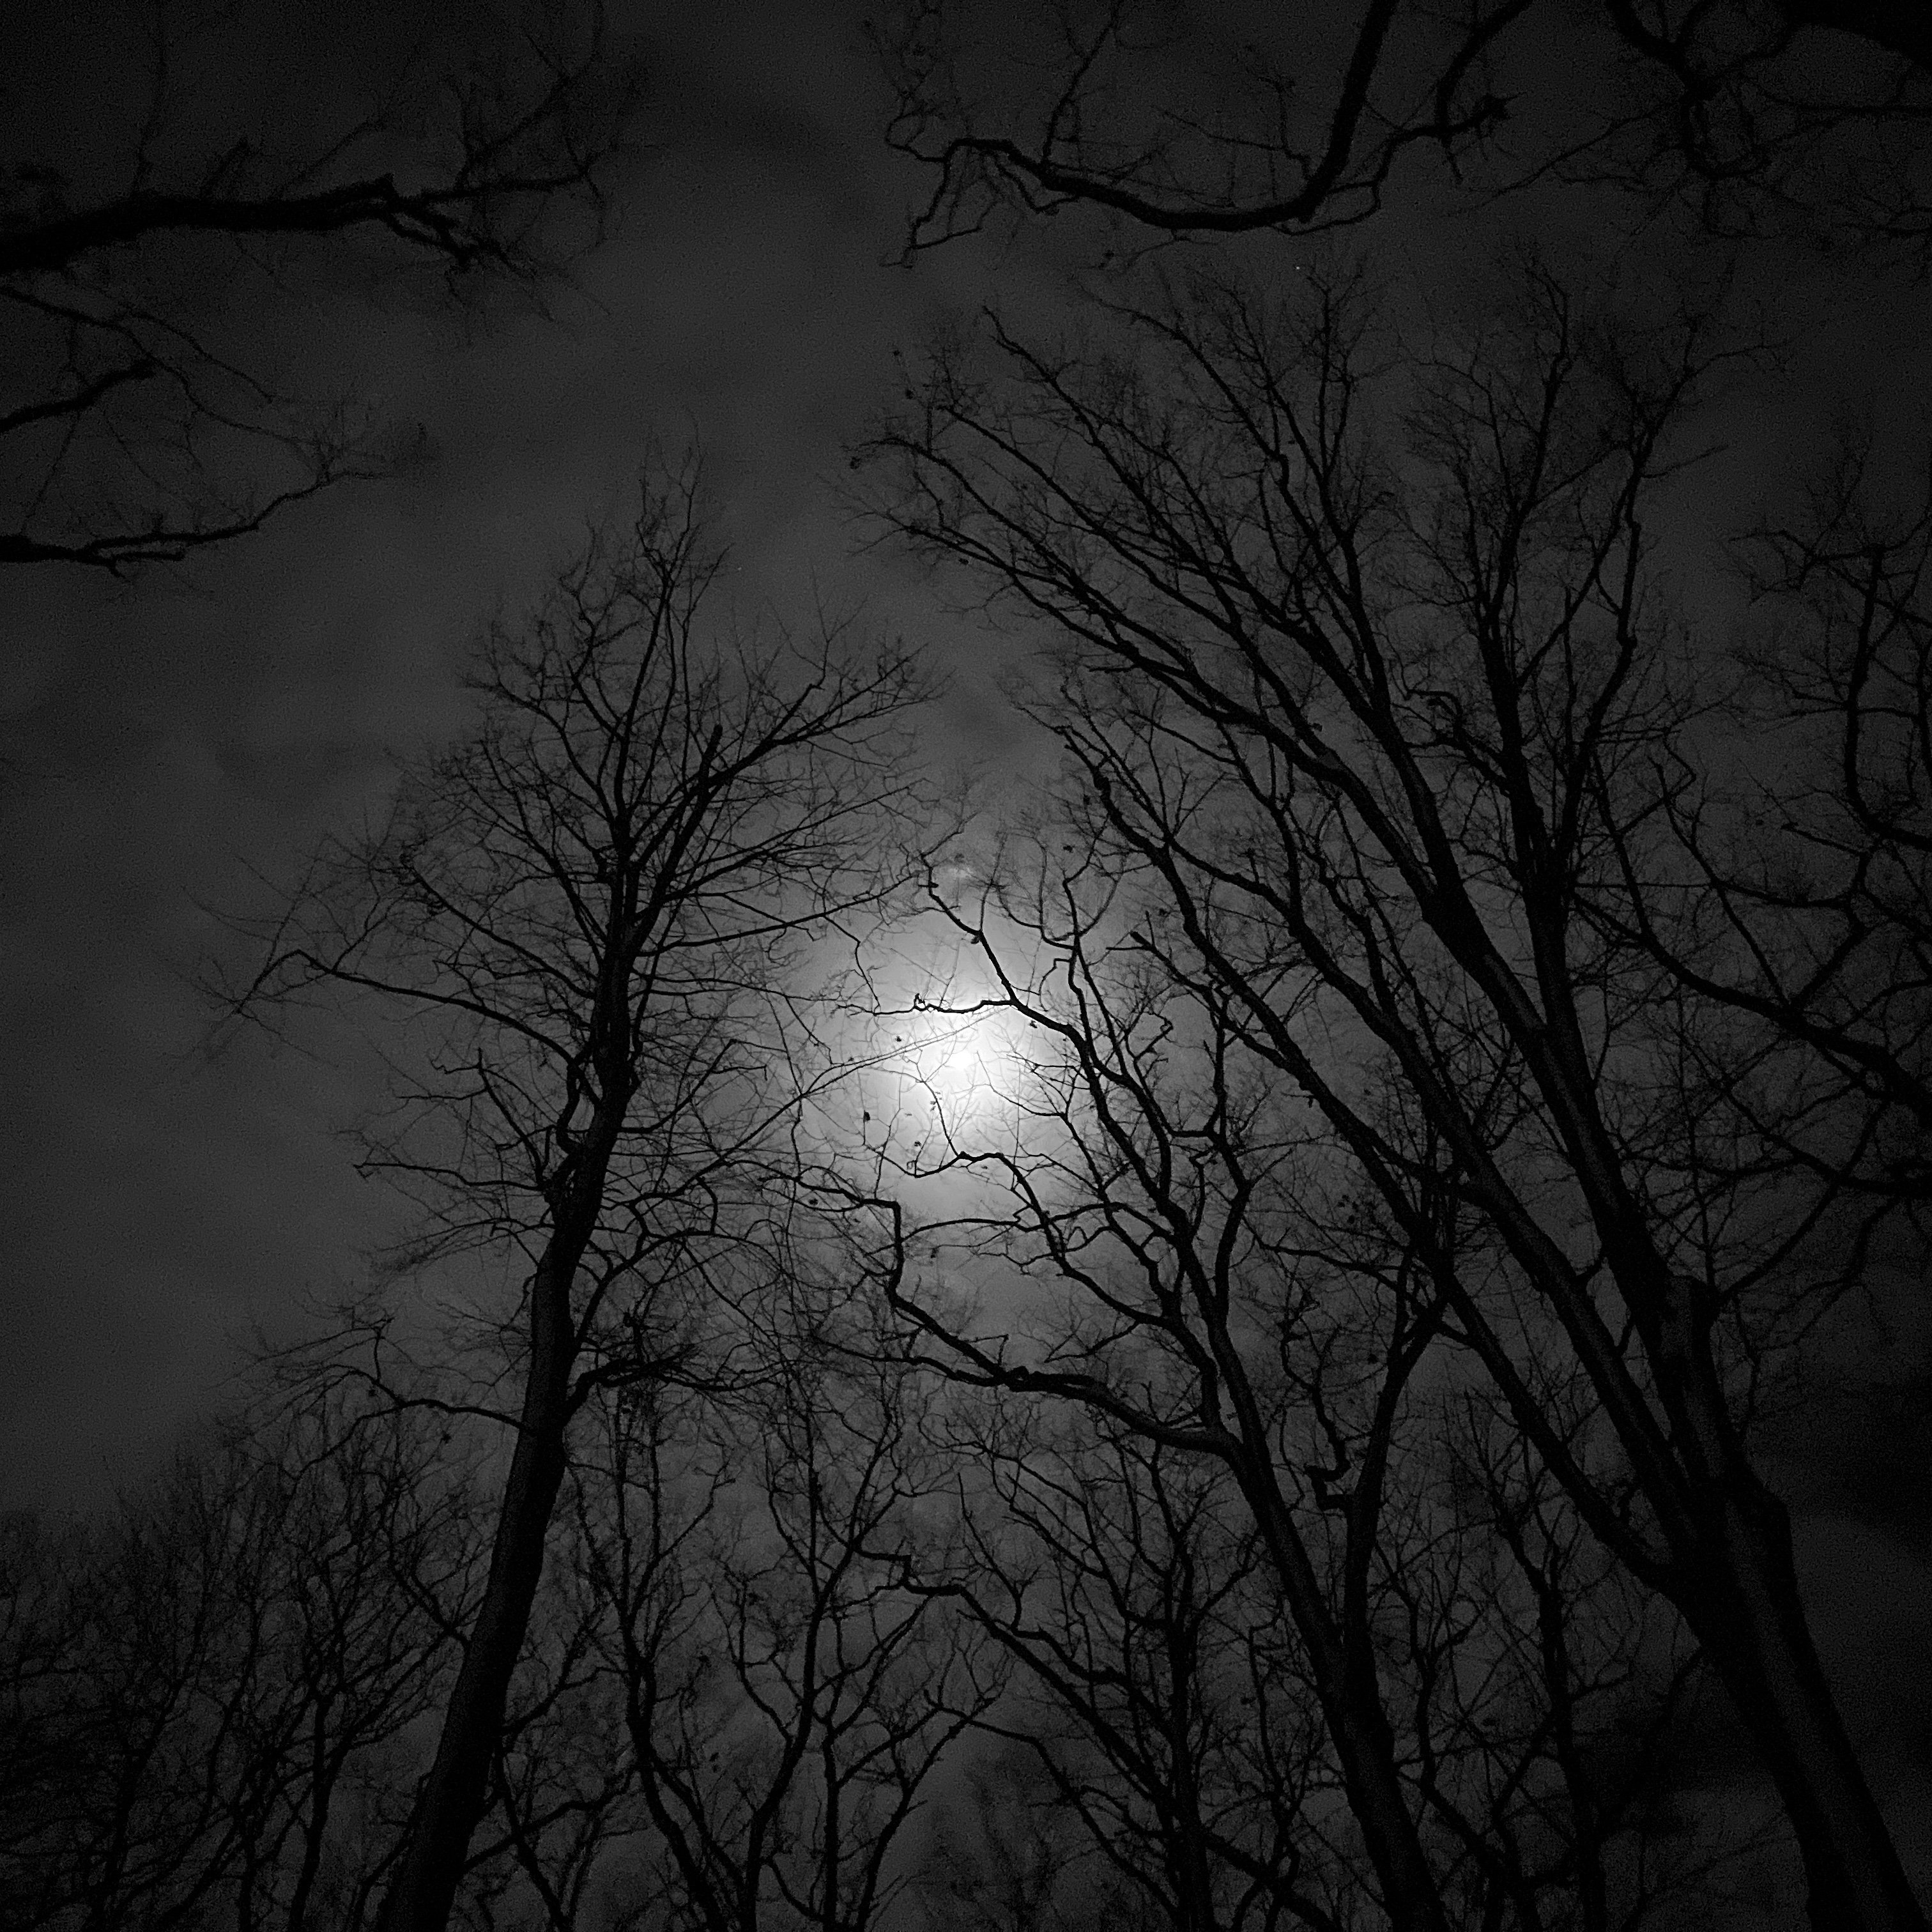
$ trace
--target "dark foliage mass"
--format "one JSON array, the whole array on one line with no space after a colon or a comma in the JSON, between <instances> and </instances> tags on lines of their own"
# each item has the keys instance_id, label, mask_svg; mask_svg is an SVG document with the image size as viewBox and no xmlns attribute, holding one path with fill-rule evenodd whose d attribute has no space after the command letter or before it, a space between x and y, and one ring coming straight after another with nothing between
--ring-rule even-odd
<instances>
[{"instance_id":1,"label":"dark foliage mass","mask_svg":"<svg viewBox=\"0 0 1932 1932\"><path fill-rule=\"evenodd\" d=\"M1777 1450L1810 1414L1823 1343L1870 1382L1882 1283L1923 1276L1932 1107L1932 634L1926 508L1856 436L1730 550L1745 648L1718 648L1681 571L1712 399L1758 358L1721 309L1522 250L1460 311L1419 319L1370 222L1430 156L1460 193L1572 183L1698 250L1793 230L1912 271L1925 249L1925 29L1905 8L1504 4L1446 14L1371 0L1333 45L1334 92L1252 46L1227 71L1118 6L1024 51L1036 97L929 8L880 32L898 95L890 138L932 170L914 244L1085 204L1112 221L1114 274L1058 328L988 315L934 344L854 458L858 512L1030 647L1014 698L1062 756L1029 796L954 801L933 777L919 658L832 621L804 635L734 628L694 468L657 464L629 524L603 533L478 644L463 728L398 772L386 812L331 839L242 939L224 1015L306 1040L318 1010L375 1044L390 1083L360 1144L418 1216L382 1282L267 1365L253 1406L92 1526L0 1525L0 1924L14 1927L1038 1932L1502 1932L1764 1924L1922 1929L1909 1745L1881 1754L1840 1706L1802 1581ZM208 178L194 206L379 230L459 270L529 268L521 214L596 181L568 66L520 120L470 122L446 186ZM84 251L194 220L146 182L91 212L46 198L0 234L0 268L22 288L87 284ZM50 488L18 541L118 566L245 525L92 513ZM145 374L146 320L46 391L76 432ZM1360 261L1304 273L1212 238L1366 224ZM1554 146L1534 106L1567 34L1604 82ZM1148 81L1208 74L1214 112L1177 106Z\"/></svg>"}]
</instances>

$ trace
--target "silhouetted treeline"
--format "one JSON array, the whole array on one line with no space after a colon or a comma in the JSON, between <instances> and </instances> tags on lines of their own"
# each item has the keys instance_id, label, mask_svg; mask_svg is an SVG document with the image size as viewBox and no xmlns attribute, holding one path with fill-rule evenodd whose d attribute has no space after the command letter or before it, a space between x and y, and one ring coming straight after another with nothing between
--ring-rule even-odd
<instances>
[{"instance_id":1,"label":"silhouetted treeline","mask_svg":"<svg viewBox=\"0 0 1932 1932\"><path fill-rule=\"evenodd\" d=\"M868 1365L818 1318L812 1339L782 1330L728 1399L688 1390L602 1397L585 1420L565 1514L489 1770L489 1793L454 1903L464 1925L1356 1925L1375 1920L1310 1687L1238 1504L1211 1469L1065 1416L963 1397L890 1362ZM9 1926L348 1928L373 1923L423 1775L485 1569L488 1524L472 1457L446 1422L338 1399L224 1432L87 1528L8 1524L0 1911ZM1375 1590L1377 1618L1414 1635L1399 1667L1417 1708L1440 1850L1481 1920L1495 1897L1533 1906L1541 1924L1574 1923L1580 1887L1624 1917L1684 1883L1713 1848L1676 1814L1666 1774L1693 1676L1672 1629L1586 1552L1558 1502L1466 1418L1429 1488L1401 1507L1428 1565Z\"/></svg>"}]
</instances>

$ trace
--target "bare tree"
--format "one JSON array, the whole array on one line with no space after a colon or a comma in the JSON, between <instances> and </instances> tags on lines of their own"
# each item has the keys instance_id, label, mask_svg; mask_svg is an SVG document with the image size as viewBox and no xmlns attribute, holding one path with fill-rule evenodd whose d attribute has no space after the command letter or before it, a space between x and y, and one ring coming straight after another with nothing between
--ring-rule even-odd
<instances>
[{"instance_id":1,"label":"bare tree","mask_svg":"<svg viewBox=\"0 0 1932 1932\"><path fill-rule=\"evenodd\" d=\"M260 528L273 512L343 478L379 473L397 460L397 436L344 398L304 399L253 338L247 317L301 271L320 265L440 270L453 293L492 282L536 287L593 238L640 89L633 67L608 46L601 10L542 11L446 63L419 54L380 83L360 112L291 147L308 104L284 100L262 125L208 126L231 26L188 32L158 3L146 22L148 99L122 152L84 158L16 154L0 160L0 309L8 333L8 376L0 403L0 563L64 562L116 572L183 556ZM209 293L240 280L249 286L224 306Z\"/></svg>"},{"instance_id":2,"label":"bare tree","mask_svg":"<svg viewBox=\"0 0 1932 1932\"><path fill-rule=\"evenodd\" d=\"M8 1584L10 1604L26 1606L38 1640L8 1648L6 1678L16 1706L6 1734L9 1829L0 1858L0 1917L8 1924L162 1928L354 1924L382 1871L412 1772L406 1738L446 1689L481 1552L462 1473L433 1466L434 1432L404 1418L350 1413L332 1402L256 1432L233 1429L205 1453L189 1453L149 1492L126 1498L106 1525L34 1553Z\"/></svg>"},{"instance_id":3,"label":"bare tree","mask_svg":"<svg viewBox=\"0 0 1932 1932\"><path fill-rule=\"evenodd\" d=\"M796 1333L784 1335L748 1402L701 1415L653 1394L611 1400L580 1490L580 1562L603 1614L598 1637L622 1712L645 1839L674 1924L727 1932L776 1924L865 1929L884 1923L905 1882L902 1842L954 1742L998 1696L1002 1674L966 1622L904 1585L907 1552L944 1532L940 1466L924 1432L918 1388L889 1358L836 1362Z\"/></svg>"},{"instance_id":4,"label":"bare tree","mask_svg":"<svg viewBox=\"0 0 1932 1932\"><path fill-rule=\"evenodd\" d=\"M80 1563L71 1534L51 1528L28 1511L14 1511L0 1519L0 1922L9 1928L44 1922L62 1904L68 1869L54 1847L60 1842L51 1794L73 1782L77 1748L66 1689L77 1658L77 1623L64 1584Z\"/></svg>"},{"instance_id":5,"label":"bare tree","mask_svg":"<svg viewBox=\"0 0 1932 1932\"><path fill-rule=\"evenodd\" d=\"M722 560L706 544L688 474L650 490L634 532L595 541L524 624L492 628L477 676L478 722L458 743L408 773L389 817L367 835L328 844L268 940L267 959L241 999L248 1011L317 998L399 1024L396 1107L368 1159L416 1194L425 1216L414 1257L509 1268L514 1286L488 1319L518 1390L513 1412L481 1405L514 1432L497 1509L490 1570L383 1923L441 1932L482 1811L566 1468L572 1422L599 1390L648 1384L708 1350L706 1373L729 1376L721 1312L786 1274L814 1212L796 1187L790 1133L804 1100L836 1067L814 1044L820 1018L807 982L812 947L890 885L889 821L914 795L896 758L899 732L920 689L903 656L854 659L832 635L809 650L714 643L701 614Z\"/></svg>"},{"instance_id":6,"label":"bare tree","mask_svg":"<svg viewBox=\"0 0 1932 1932\"><path fill-rule=\"evenodd\" d=\"M1058 911L1042 922L1017 853L1002 855L1002 890L950 905L982 949L988 976L1042 1058L1004 1070L1016 1132L960 1137L949 1165L996 1179L984 1219L911 1231L913 1253L1018 1267L1028 1288L989 1286L983 1306L952 1307L940 1267L922 1264L896 1298L952 1372L1006 1394L993 1420L958 1438L994 1480L971 1491L974 1540L953 1575L922 1586L965 1602L1035 1689L1036 1708L995 1726L1034 1742L1059 1799L1162 1922L1206 1928L1280 1922L1327 1928L1437 1910L1448 1923L1507 1912L1534 1924L1634 1923L1696 1865L1663 1840L1671 1816L1654 1802L1682 1689L1667 1616L1596 1546L1534 1454L1489 1447L1450 1339L1438 1275L1478 1279L1492 1264L1426 1130L1379 1115L1439 1228L1426 1259L1340 1173L1274 1078L1243 1052L1213 987L1174 984L1149 960L1090 843L1052 833ZM1601 1445L1587 1386L1535 1370L1542 1406L1575 1456ZM1418 1876L1391 1900L1385 1811L1360 1817L1366 1775L1383 1778L1408 1821ZM1620 1513L1630 1498L1599 1454L1598 1478ZM1054 1419L1041 1397L1071 1399L1095 1420Z\"/></svg>"},{"instance_id":7,"label":"bare tree","mask_svg":"<svg viewBox=\"0 0 1932 1932\"><path fill-rule=\"evenodd\" d=\"M1656 1912L1712 1896L1720 1882L1760 1846L1724 1816L1698 1818L1684 1805L1679 1788L1695 1726L1706 1720L1708 1673L1676 1616L1619 1568L1491 1392L1465 1388L1446 1393L1432 1420L1442 1465L1425 1515L1433 1558L1390 1563L1387 1583L1411 1630L1422 1786L1430 1814L1467 1853L1458 1880L1467 1916L1475 1922L1575 1926L1586 1932L1643 1922ZM1580 1440L1598 1423L1590 1390L1578 1376L1567 1406L1553 1388L1546 1400L1567 1436Z\"/></svg>"},{"instance_id":8,"label":"bare tree","mask_svg":"<svg viewBox=\"0 0 1932 1932\"><path fill-rule=\"evenodd\" d=\"M996 1722L1038 1761L1036 1778L1163 1924L1332 1928L1370 1922L1374 1888L1335 1824L1340 1793L1313 1689L1280 1616L1246 1514L1222 1468L1106 1426L1096 1428L1030 1404L1006 1423L994 1465L1002 1509L985 1511L970 1564L951 1586L1018 1661L1036 1696ZM1668 1802L1668 1772L1693 1666L1671 1652L1670 1622L1591 1541L1545 1471L1468 1392L1445 1393L1415 1419L1428 1447L1412 1472L1424 1479L1396 1501L1378 1569L1381 1668L1388 1700L1415 1742L1412 1776L1455 1922L1634 1927L1734 1849L1686 1825Z\"/></svg>"},{"instance_id":9,"label":"bare tree","mask_svg":"<svg viewBox=\"0 0 1932 1932\"><path fill-rule=\"evenodd\" d=\"M1617 854L1654 803L1652 759L1673 731L1669 626L1646 586L1645 520L1669 482L1671 440L1711 352L1694 324L1643 333L1600 322L1540 274L1514 326L1382 362L1332 290L1292 306L1216 288L1123 320L1120 351L1042 352L995 329L1006 376L982 381L942 361L920 402L880 442L899 465L887 514L916 542L975 571L994 601L1044 621L1059 643L1060 689L1041 706L1069 754L1078 815L1104 854L1142 968L1202 997L1228 1041L1279 1082L1400 1233L1438 1323L1474 1357L1593 1535L1681 1612L1748 1730L1796 1835L1820 1926L1924 1923L1818 1662L1796 1584L1786 1510L1755 1469L1745 1438L1760 1367L1778 1339L1783 1288L1816 1227L1816 1198L1780 1197L1763 1164L1702 1156L1704 1140L1747 1134L1735 1113L1710 1114L1682 1017L1598 937L1584 898L1628 886ZM1601 1432L1572 1438L1543 1391L1552 1365L1586 1382ZM1451 1223L1426 1210L1427 1177L1447 1172L1460 1204ZM1103 1029L1117 993L1096 986L1084 1019ZM1401 1094L1395 1135L1376 1094Z\"/></svg>"},{"instance_id":10,"label":"bare tree","mask_svg":"<svg viewBox=\"0 0 1932 1932\"><path fill-rule=\"evenodd\" d=\"M1062 1801L1037 1752L1028 1743L1009 1744L968 1766L950 1804L938 1814L917 1883L920 1910L934 1932L1084 1932L1088 1928L1122 1928L1124 1932L1154 1932L1162 1922L1144 1893L1111 1871L1081 1820Z\"/></svg>"},{"instance_id":11,"label":"bare tree","mask_svg":"<svg viewBox=\"0 0 1932 1932\"><path fill-rule=\"evenodd\" d=\"M1932 1005L1932 613L1925 594L1932 519L1925 508L1888 515L1876 506L1867 451L1847 448L1786 522L1760 532L1746 548L1760 623L1734 704L1736 730L1781 750L1775 773L1725 790L1704 778L1727 747L1687 748L1659 767L1656 806L1670 824L1673 850L1626 840L1624 874L1594 909L1604 930L1661 967L1682 995L1722 1008L1737 1022L1703 1071L1715 1093L1751 1123L1753 1144L1776 1150L1798 1186L1837 1199L1850 1272L1857 1272L1882 1222L1922 1209L1932 1186L1932 1069L1926 1054Z\"/></svg>"},{"instance_id":12,"label":"bare tree","mask_svg":"<svg viewBox=\"0 0 1932 1932\"><path fill-rule=\"evenodd\" d=\"M1322 1812L1334 1809L1336 1783L1323 1742L1318 1701L1280 1616L1278 1594L1262 1581L1263 1552L1226 1466L1036 1401L1012 1405L976 1433L990 1483L972 1510L973 1542L955 1580L926 1586L957 1596L1018 1666L1026 1695L986 1724L1035 1760L1035 1782L1087 1838L1096 1862L1142 1902L1150 1922L1196 1929L1347 1923L1364 1896L1347 1861L1324 1837Z\"/></svg>"},{"instance_id":13,"label":"bare tree","mask_svg":"<svg viewBox=\"0 0 1932 1932\"><path fill-rule=\"evenodd\" d=\"M1298 1132L1268 1082L1254 1079L1225 1011L1182 1012L1159 970L1122 961L1102 939L1113 896L1085 847L1043 876L1030 902L1006 907L1022 931L1044 942L1046 981L1016 982L977 913L948 908L993 974L997 994L1060 1058L1042 1066L1042 1092L1021 1102L1030 1123L1011 1150L955 1148L952 1163L994 1173L1002 1186L975 1233L991 1252L1074 1288L1090 1316L1015 1350L995 1314L954 1316L932 1302L932 1270L898 1270L886 1293L907 1319L940 1345L934 1365L989 1388L1082 1401L1134 1435L1222 1464L1249 1514L1284 1611L1306 1654L1309 1682L1383 1906L1396 1924L1429 1928L1449 1922L1403 1778L1402 1750L1380 1680L1372 1586L1390 1467L1411 1384L1441 1328L1440 1300L1429 1271L1398 1259L1394 1290L1347 1350L1353 1370L1343 1414L1325 1372L1354 1310L1318 1296L1304 1277L1306 1244L1284 1204L1308 1179L1294 1172ZM1317 1366L1297 1412L1281 1424L1270 1391L1282 1363L1306 1350ZM1354 1477L1346 1505L1328 1510L1318 1470L1339 1454L1336 1477ZM1426 1203L1424 1213L1455 1219L1453 1190ZM1206 1910L1199 1897L1176 1902L1192 1918ZM914 1252L946 1231L914 1234Z\"/></svg>"},{"instance_id":14,"label":"bare tree","mask_svg":"<svg viewBox=\"0 0 1932 1932\"><path fill-rule=\"evenodd\" d=\"M460 1904L470 1917L493 1923L507 1900L526 1908L531 1900L551 1932L574 1932L609 1889L612 1863L622 1861L634 1835L635 1786L625 1747L621 1705L598 1652L600 1605L568 1550L546 1567L494 1756L489 1808L470 1846Z\"/></svg>"},{"instance_id":15,"label":"bare tree","mask_svg":"<svg viewBox=\"0 0 1932 1932\"><path fill-rule=\"evenodd\" d=\"M1780 230L1894 252L1922 268L1932 229L1925 135L1932 106L1932 35L1911 6L1606 1L1600 10L1498 0L1454 10L1371 0L1341 20L1316 8L1294 10L1250 40L1176 9L1126 0L1056 10L1058 45L988 51L963 10L920 0L901 8L878 39L896 94L888 141L925 166L933 185L908 227L908 250L939 244L1004 215L1046 216L1081 207L1104 211L1136 242L1274 231L1304 234L1360 224L1384 207L1404 164L1432 156L1442 177L1481 194L1549 177L1618 182L1646 203L1681 199L1720 237ZM1559 76L1588 76L1564 98Z\"/></svg>"}]
</instances>

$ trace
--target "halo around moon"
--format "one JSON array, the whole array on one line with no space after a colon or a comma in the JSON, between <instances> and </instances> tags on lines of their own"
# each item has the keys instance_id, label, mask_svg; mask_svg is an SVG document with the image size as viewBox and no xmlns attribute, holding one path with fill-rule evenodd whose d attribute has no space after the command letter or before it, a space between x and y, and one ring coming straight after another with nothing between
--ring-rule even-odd
<instances>
[{"instance_id":1,"label":"halo around moon","mask_svg":"<svg viewBox=\"0 0 1932 1932\"><path fill-rule=\"evenodd\" d=\"M946 1148L962 1150L987 1139L1010 1138L1018 1122L1031 1066L1023 1048L1024 1023L1004 1007L990 1006L963 1010L921 1007L894 1024L894 1044L882 1070L893 1093L896 1137L922 1148L928 1160Z\"/></svg>"}]
</instances>

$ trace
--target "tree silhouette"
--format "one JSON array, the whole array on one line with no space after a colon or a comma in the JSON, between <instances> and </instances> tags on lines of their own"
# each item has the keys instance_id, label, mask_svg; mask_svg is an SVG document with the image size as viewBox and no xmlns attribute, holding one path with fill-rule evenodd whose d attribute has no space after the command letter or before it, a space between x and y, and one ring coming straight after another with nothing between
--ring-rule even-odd
<instances>
[{"instance_id":1,"label":"tree silhouette","mask_svg":"<svg viewBox=\"0 0 1932 1932\"><path fill-rule=\"evenodd\" d=\"M875 38L896 95L887 140L924 167L932 185L908 226L908 252L940 244L999 220L1093 208L1114 219L1125 248L1259 232L1312 234L1368 222L1390 205L1400 176L1433 160L1440 179L1466 194L1492 194L1550 179L1617 185L1645 208L1676 201L1718 238L1778 232L1885 253L1922 269L1932 231L1924 133L1932 98L1932 36L1915 8L1734 1L1685 6L1626 0L1565 11L1532 0L1493 0L1451 14L1396 0L1368 0L1346 20L1306 8L1238 43L1212 23L1131 0L1059 11L1057 46L988 47L986 31L942 0L916 0L896 10Z\"/></svg>"},{"instance_id":2,"label":"tree silhouette","mask_svg":"<svg viewBox=\"0 0 1932 1932\"><path fill-rule=\"evenodd\" d=\"M1932 962L1932 620L1924 584L1932 523L1925 512L1887 514L1876 506L1864 451L1850 448L1814 481L1797 516L1757 534L1748 547L1760 625L1732 716L1737 731L1783 748L1782 770L1724 800L1688 751L1660 775L1659 806L1669 818L1677 868L1666 872L1636 840L1625 842L1623 874L1595 909L1604 929L1660 965L1690 997L1724 1008L1738 1023L1706 1076L1749 1120L1754 1142L1768 1145L1838 1201L1852 1274L1884 1222L1922 1209L1932 1180L1925 1138L1932 1127L1932 1069L1927 1064L1928 962ZM1650 890L1630 889L1640 868Z\"/></svg>"},{"instance_id":3,"label":"tree silhouette","mask_svg":"<svg viewBox=\"0 0 1932 1932\"><path fill-rule=\"evenodd\" d=\"M580 1484L580 1570L599 1610L598 1636L636 1784L639 1834L655 1846L651 1868L676 1923L710 1932L752 1932L758 1927L833 1924L857 1931L888 1923L905 1883L902 1844L952 1744L996 1702L1004 1675L969 1624L904 1584L906 1553L933 1540L945 1468L923 1424L922 1387L883 1352L828 1351L823 1306L802 1328L784 1310L769 1328L763 1369L729 1404L697 1413L666 1391L610 1401Z\"/></svg>"},{"instance_id":4,"label":"tree silhouette","mask_svg":"<svg viewBox=\"0 0 1932 1932\"><path fill-rule=\"evenodd\" d=\"M1605 1546L1681 1612L1748 1726L1797 1837L1820 1925L1923 1923L1806 1629L1784 1507L1755 1470L1745 1437L1760 1364L1795 1332L1789 1292L1824 1209L1775 1157L1749 1158L1750 1125L1700 1078L1700 1040L1729 1017L1655 998L1654 977L1601 940L1586 902L1642 883L1627 854L1657 812L1654 755L1674 731L1667 628L1646 586L1645 523L1671 469L1672 436L1712 353L1695 323L1645 334L1592 316L1550 277L1535 274L1515 326L1385 362L1334 289L1289 304L1205 284L1170 306L1123 316L1121 344L1042 351L994 326L1005 377L975 379L946 359L878 448L897 466L884 514L928 551L968 567L997 602L1044 620L1058 644L1059 691L1040 704L1075 772L1075 859L1113 898L1122 964L1197 1009L1196 1050L1234 1054L1295 1102L1398 1232L1439 1322L1482 1366L1523 1436ZM1056 1021L1071 1053L1104 1057L1090 1084L1144 1104L1112 1062L1142 1009L1094 956L1080 957ZM1588 1384L1595 1426L1580 1441L1558 1419L1543 1386L1552 1363ZM1078 931L1070 908L1049 934L1063 953ZM1408 1906L1378 1856L1388 1908ZM1376 1096L1400 1094L1396 1134Z\"/></svg>"},{"instance_id":5,"label":"tree silhouette","mask_svg":"<svg viewBox=\"0 0 1932 1932\"><path fill-rule=\"evenodd\" d=\"M374 91L364 112L293 150L281 125L184 136L220 86L220 36L184 33L158 4L148 26L148 100L122 154L89 158L90 179L53 156L18 154L0 160L0 304L9 332L6 390L0 397L0 563L72 563L122 574L145 563L172 561L259 529L274 512L346 478L382 473L403 452L394 434L349 398L304 398L265 352L248 316L219 314L209 292L250 271L244 311L312 265L438 269L453 296L493 282L536 288L596 234L610 173L638 103L638 75L608 44L601 9L535 17L444 68L415 56Z\"/></svg>"},{"instance_id":6,"label":"tree silhouette","mask_svg":"<svg viewBox=\"0 0 1932 1932\"><path fill-rule=\"evenodd\" d=\"M400 1022L395 1108L368 1161L412 1190L424 1211L416 1260L491 1256L512 1271L507 1304L494 1315L518 1388L514 1414L484 1404L514 1432L498 1503L490 1571L383 1923L425 1929L445 1924L480 1816L564 1478L572 1423L600 1390L648 1384L706 1357L704 1372L729 1379L731 1340L700 1318L784 1274L816 1212L799 1188L790 1132L803 1100L837 1068L818 1051L808 965L814 940L874 902L892 881L886 814L911 797L895 745L919 688L903 656L850 659L832 636L808 650L712 643L701 612L722 561L705 543L689 472L650 488L633 532L594 542L523 625L494 627L483 649L475 728L406 777L389 817L365 836L329 843L268 938L266 961L237 1003L250 1013L318 998Z\"/></svg>"},{"instance_id":7,"label":"tree silhouette","mask_svg":"<svg viewBox=\"0 0 1932 1932\"><path fill-rule=\"evenodd\" d=\"M424 1421L323 1400L253 1430L231 1426L88 1533L20 1556L5 1582L16 1622L3 1660L10 1712L0 1756L10 1795L0 1852L0 1924L108 1927L354 1924L386 1869L407 1802L406 1738L448 1692L463 1622L481 1579L479 1521L462 1469L438 1461L435 1433Z\"/></svg>"}]
</instances>

